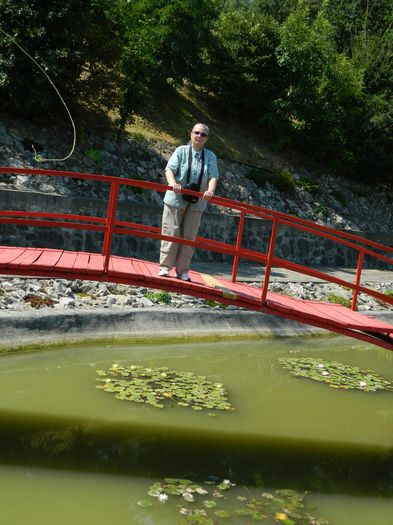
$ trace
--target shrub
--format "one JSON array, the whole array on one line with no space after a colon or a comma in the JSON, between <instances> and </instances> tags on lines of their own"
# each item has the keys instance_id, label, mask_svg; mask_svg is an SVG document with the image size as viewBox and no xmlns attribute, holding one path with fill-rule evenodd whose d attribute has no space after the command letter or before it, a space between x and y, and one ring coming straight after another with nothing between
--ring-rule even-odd
<instances>
[{"instance_id":1,"label":"shrub","mask_svg":"<svg viewBox=\"0 0 393 525\"><path fill-rule=\"evenodd\" d=\"M203 302L207 305L213 308L217 307L217 305L220 309L224 309L228 307L228 305L220 302L217 302L213 300L212 300L207 299Z\"/></svg>"},{"instance_id":2,"label":"shrub","mask_svg":"<svg viewBox=\"0 0 393 525\"><path fill-rule=\"evenodd\" d=\"M168 292L164 291L161 291L157 292L147 292L144 296L144 297L157 304L170 304L171 300L171 296Z\"/></svg>"},{"instance_id":3,"label":"shrub","mask_svg":"<svg viewBox=\"0 0 393 525\"><path fill-rule=\"evenodd\" d=\"M88 149L84 151L85 155L85 156L96 162L101 162L103 157L102 152L98 150L92 149Z\"/></svg>"},{"instance_id":4,"label":"shrub","mask_svg":"<svg viewBox=\"0 0 393 525\"><path fill-rule=\"evenodd\" d=\"M135 142L139 143L143 142L146 138L142 132L136 132L132 133L132 138Z\"/></svg>"},{"instance_id":5,"label":"shrub","mask_svg":"<svg viewBox=\"0 0 393 525\"><path fill-rule=\"evenodd\" d=\"M347 308L351 308L351 301L342 296L331 292L327 296L327 298L328 302L332 303L339 304Z\"/></svg>"},{"instance_id":6,"label":"shrub","mask_svg":"<svg viewBox=\"0 0 393 525\"><path fill-rule=\"evenodd\" d=\"M306 191L307 191L314 194L319 192L320 188L320 183L318 183L312 180L307 177L302 177L297 181L297 185Z\"/></svg>"},{"instance_id":7,"label":"shrub","mask_svg":"<svg viewBox=\"0 0 393 525\"><path fill-rule=\"evenodd\" d=\"M327 217L329 214L329 208L326 206L322 204L318 204L313 208L313 212L317 214L321 214L325 217Z\"/></svg>"},{"instance_id":8,"label":"shrub","mask_svg":"<svg viewBox=\"0 0 393 525\"><path fill-rule=\"evenodd\" d=\"M264 187L266 183L270 183L279 191L283 193L292 194L295 192L296 184L296 180L289 170L286 169L273 171L255 168L250 171L247 175L248 179L253 181L260 187Z\"/></svg>"},{"instance_id":9,"label":"shrub","mask_svg":"<svg viewBox=\"0 0 393 525\"><path fill-rule=\"evenodd\" d=\"M274 178L272 182L280 192L291 194L295 193L296 185L296 180L290 171L284 168L283 170L276 172Z\"/></svg>"}]
</instances>

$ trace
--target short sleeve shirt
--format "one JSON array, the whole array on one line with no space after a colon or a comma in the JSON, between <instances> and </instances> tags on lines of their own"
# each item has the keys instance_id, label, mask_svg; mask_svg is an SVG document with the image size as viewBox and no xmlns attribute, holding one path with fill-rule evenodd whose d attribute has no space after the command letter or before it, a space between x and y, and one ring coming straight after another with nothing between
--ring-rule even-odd
<instances>
[{"instance_id":1,"label":"short sleeve shirt","mask_svg":"<svg viewBox=\"0 0 393 525\"><path fill-rule=\"evenodd\" d=\"M187 183L187 177L189 162L189 157L190 145L185 145L177 148L170 158L165 169L171 169L175 175L176 180L183 188ZM204 168L200 190L202 193L207 190L209 179L214 178L219 179L219 175L216 155L208 149L204 148ZM182 194L178 194L170 190L165 193L164 202L170 206L181 208L185 208L188 204L196 211L204 211L207 205L207 201L201 198L195 203L189 203L183 199ZM191 148L192 157L192 162L189 183L193 182L197 183L200 175L202 164L202 150L197 151Z\"/></svg>"}]
</instances>

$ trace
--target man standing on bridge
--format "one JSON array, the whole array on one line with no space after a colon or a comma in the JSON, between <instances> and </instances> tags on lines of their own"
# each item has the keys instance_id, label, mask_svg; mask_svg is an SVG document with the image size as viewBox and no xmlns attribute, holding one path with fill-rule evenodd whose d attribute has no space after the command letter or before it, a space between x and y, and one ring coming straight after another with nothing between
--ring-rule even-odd
<instances>
[{"instance_id":1,"label":"man standing on bridge","mask_svg":"<svg viewBox=\"0 0 393 525\"><path fill-rule=\"evenodd\" d=\"M202 215L206 208L208 200L214 196L219 176L217 165L217 159L214 153L204 147L208 139L209 129L205 124L198 123L192 128L189 145L179 146L173 153L166 166L165 173L168 185L172 186L173 191L169 190L165 193L161 233L168 236L172 236L194 241L198 232ZM160 252L160 265L159 276L168 277L171 269L175 267L177 278L186 281L190 281L189 270L194 250L193 246L162 240ZM203 193L202 199L189 195L181 194L182 187Z\"/></svg>"}]
</instances>

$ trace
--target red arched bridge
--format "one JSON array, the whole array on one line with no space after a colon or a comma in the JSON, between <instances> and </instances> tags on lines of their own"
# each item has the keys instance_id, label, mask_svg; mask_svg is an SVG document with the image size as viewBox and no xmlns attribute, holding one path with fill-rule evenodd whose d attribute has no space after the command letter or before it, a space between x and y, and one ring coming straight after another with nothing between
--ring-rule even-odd
<instances>
[{"instance_id":1,"label":"red arched bridge","mask_svg":"<svg viewBox=\"0 0 393 525\"><path fill-rule=\"evenodd\" d=\"M152 191L164 192L168 187L158 183L94 174L8 167L0 167L0 173L36 176L63 177L90 181L109 186L106 217L41 211L9 210L0 210L0 223L17 225L97 231L103 234L102 253L91 253L41 247L0 246L0 274L103 281L155 288L212 300L290 319L369 342L393 351L393 327L377 319L357 312L357 301L359 293L366 294L384 303L393 305L393 298L361 285L361 275L365 256L393 265L393 249L355 235L261 207L220 197L213 197L212 203L235 211L239 216L236 241L234 245L198 236L195 242L161 235L159 228L134 222L119 220L117 214L119 193L130 186ZM115 256L111 253L113 234L171 240L198 248L233 256L232 280L190 271L192 282L185 282L178 279L158 276L158 264L130 257ZM275 256L275 248L278 229L283 226L305 232L355 250L357 254L357 267L354 283L332 275ZM269 291L269 281L272 267L286 269L342 286L352 291L352 305L350 309L338 304L298 299ZM272 222L269 246L266 254L241 247L246 216L261 218ZM260 287L242 283L237 281L238 266L241 259L256 262L264 266L264 277ZM196 194L185 189L183 193Z\"/></svg>"}]
</instances>

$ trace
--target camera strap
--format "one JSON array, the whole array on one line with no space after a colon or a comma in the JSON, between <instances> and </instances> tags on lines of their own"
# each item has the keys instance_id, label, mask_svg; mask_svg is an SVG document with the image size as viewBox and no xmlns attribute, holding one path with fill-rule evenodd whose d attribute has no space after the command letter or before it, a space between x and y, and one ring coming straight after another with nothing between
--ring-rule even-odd
<instances>
[{"instance_id":1,"label":"camera strap","mask_svg":"<svg viewBox=\"0 0 393 525\"><path fill-rule=\"evenodd\" d=\"M188 164L188 168L186 181L185 185L187 186L189 184L191 172L193 156L192 153L192 145L189 146ZM201 184L204 171L205 159L204 153L204 149L202 149L201 160L201 170L198 179L198 186L200 187Z\"/></svg>"}]
</instances>

